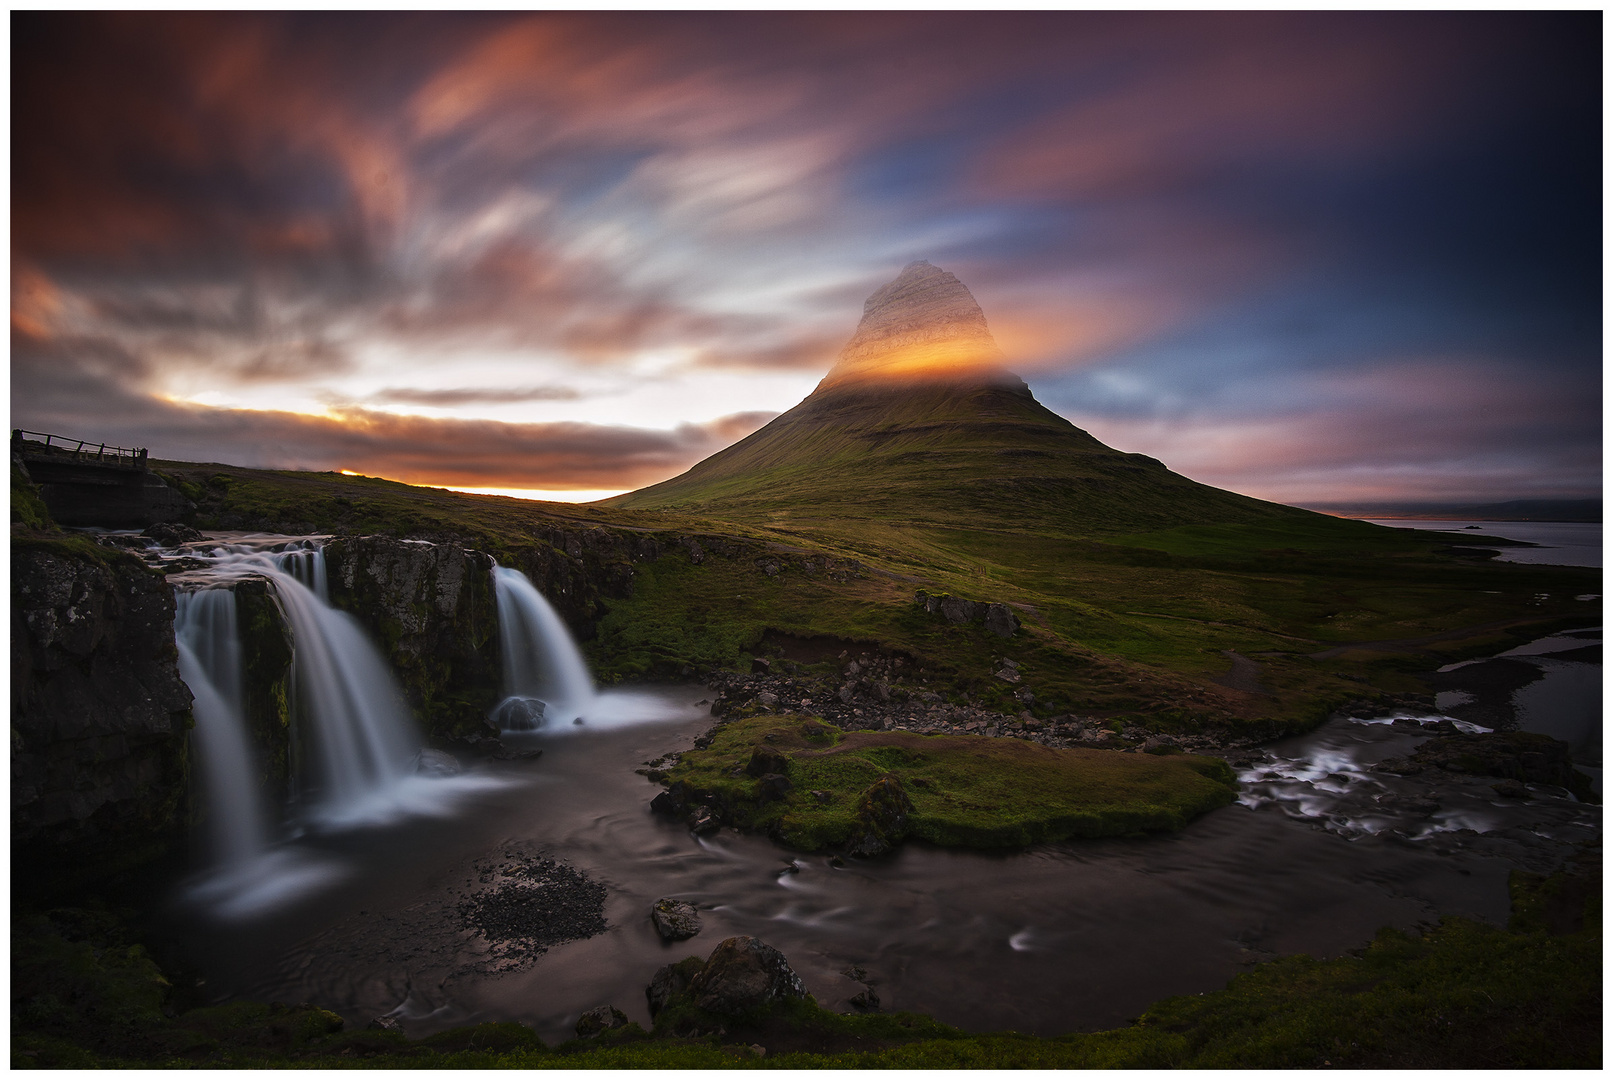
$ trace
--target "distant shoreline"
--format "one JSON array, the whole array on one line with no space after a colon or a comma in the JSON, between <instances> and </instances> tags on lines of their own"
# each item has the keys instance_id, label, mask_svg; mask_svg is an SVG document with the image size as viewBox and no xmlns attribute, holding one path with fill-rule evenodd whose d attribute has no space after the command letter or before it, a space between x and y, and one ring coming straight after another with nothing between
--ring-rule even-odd
<instances>
[{"instance_id":1,"label":"distant shoreline","mask_svg":"<svg viewBox=\"0 0 1613 1080\"><path fill-rule=\"evenodd\" d=\"M1329 510L1316 510L1316 512L1344 519L1357 520L1398 520L1443 521L1459 520L1477 522L1531 522L1577 524L1602 524L1602 517L1504 516L1486 516L1464 515L1456 516L1440 513L1382 513L1348 512Z\"/></svg>"}]
</instances>

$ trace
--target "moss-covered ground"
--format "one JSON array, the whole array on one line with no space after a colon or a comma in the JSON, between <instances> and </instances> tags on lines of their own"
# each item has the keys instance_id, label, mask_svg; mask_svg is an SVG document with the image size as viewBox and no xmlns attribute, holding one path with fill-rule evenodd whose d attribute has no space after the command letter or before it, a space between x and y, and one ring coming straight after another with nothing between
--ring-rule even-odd
<instances>
[{"instance_id":1,"label":"moss-covered ground","mask_svg":"<svg viewBox=\"0 0 1613 1080\"><path fill-rule=\"evenodd\" d=\"M1055 749L1016 739L886 732L845 732L802 716L757 716L735 720L716 729L707 749L686 751L665 779L724 805L724 820L742 827L767 831L791 847L810 851L845 843L859 827L859 803L881 778L893 778L912 803L905 834L942 845L996 848L1081 837L1132 835L1182 828L1191 818L1232 801L1237 787L1230 769L1221 760L1187 755L1158 756L1091 749ZM747 769L756 755L783 766L790 788L782 799L767 799L759 768Z\"/></svg>"},{"instance_id":2,"label":"moss-covered ground","mask_svg":"<svg viewBox=\"0 0 1613 1080\"><path fill-rule=\"evenodd\" d=\"M1601 901L1597 875L1513 876L1514 917L1508 929L1452 917L1418 935L1385 929L1362 951L1327 961L1296 955L1260 965L1215 992L1160 1001L1126 1028L1045 1038L1012 1033L968 1033L914 1014L839 1015L800 1000L739 1020L702 1014L685 999L673 998L648 1032L636 1025L552 1047L516 1023L485 1024L411 1041L395 1031L344 1031L340 1017L312 1006L281 1006L244 1002L190 1009L162 972L104 911L64 910L19 917L12 931L12 1068L641 1068L645 1069L776 1068L1599 1068L1601 1064Z\"/></svg>"},{"instance_id":3,"label":"moss-covered ground","mask_svg":"<svg viewBox=\"0 0 1613 1080\"><path fill-rule=\"evenodd\" d=\"M683 549L631 562L631 594L604 600L585 651L601 680L675 678L719 668L742 669L770 633L832 637L925 659L937 692L993 704L1009 692L990 677L995 658L1009 656L1026 666L1038 717L1073 711L1175 731L1228 723L1265 736L1307 728L1352 697L1422 692L1416 673L1596 618L1593 606L1574 597L1601 592L1600 570L1493 562L1453 554L1449 535L1388 528L1254 503L1243 520L1138 529L1164 514L1163 508L1101 520L1069 515L1024 492L1019 514L1002 513L1002 491L992 488L993 514L971 518L888 486L874 503L772 497L766 510L734 510L724 519L696 507L676 510L536 502L415 487L372 478L160 461L159 470L197 503L200 527L273 527L461 539L509 563L547 530L604 527L626 535L727 537L730 550L695 561ZM919 589L1012 605L1024 626L1006 643L975 624L958 626L924 613L912 600ZM1231 651L1253 659L1261 668L1257 691L1227 686Z\"/></svg>"}]
</instances>

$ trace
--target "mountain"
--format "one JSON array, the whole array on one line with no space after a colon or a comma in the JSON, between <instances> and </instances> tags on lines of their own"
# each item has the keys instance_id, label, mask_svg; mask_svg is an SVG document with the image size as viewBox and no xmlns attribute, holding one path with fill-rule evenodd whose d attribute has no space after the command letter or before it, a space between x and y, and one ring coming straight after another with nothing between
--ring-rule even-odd
<instances>
[{"instance_id":1,"label":"mountain","mask_svg":"<svg viewBox=\"0 0 1613 1080\"><path fill-rule=\"evenodd\" d=\"M973 528L1003 526L1068 535L1095 535L1157 530L1186 524L1276 523L1322 516L1209 487L1172 472L1154 458L1114 450L1038 403L1022 379L1008 370L976 300L954 275L921 260L868 297L861 322L830 372L806 399L753 434L669 480L605 501L606 506L685 511L728 520L772 525L836 519L870 519Z\"/></svg>"}]
</instances>

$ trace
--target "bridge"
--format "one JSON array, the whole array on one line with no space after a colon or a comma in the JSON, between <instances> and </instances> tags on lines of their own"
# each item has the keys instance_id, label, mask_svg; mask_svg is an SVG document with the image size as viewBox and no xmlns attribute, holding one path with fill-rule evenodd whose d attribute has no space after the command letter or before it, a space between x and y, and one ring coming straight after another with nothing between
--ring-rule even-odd
<instances>
[{"instance_id":1,"label":"bridge","mask_svg":"<svg viewBox=\"0 0 1613 1080\"><path fill-rule=\"evenodd\" d=\"M11 439L12 463L39 487L40 494L56 523L67 526L95 526L105 528L142 528L159 522L179 520L195 508L192 503L149 469L147 449L119 447L102 442L13 428Z\"/></svg>"}]
</instances>

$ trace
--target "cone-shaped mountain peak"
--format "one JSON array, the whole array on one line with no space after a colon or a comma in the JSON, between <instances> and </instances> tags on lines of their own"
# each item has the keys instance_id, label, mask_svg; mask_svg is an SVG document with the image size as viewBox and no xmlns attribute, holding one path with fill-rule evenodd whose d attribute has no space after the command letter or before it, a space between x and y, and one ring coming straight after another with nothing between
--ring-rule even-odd
<instances>
[{"instance_id":1,"label":"cone-shaped mountain peak","mask_svg":"<svg viewBox=\"0 0 1613 1080\"><path fill-rule=\"evenodd\" d=\"M862 320L819 389L871 381L1021 382L1002 368L1003 356L990 331L984 313L969 290L956 276L924 260L908 264L898 277L875 291L865 303Z\"/></svg>"},{"instance_id":2,"label":"cone-shaped mountain peak","mask_svg":"<svg viewBox=\"0 0 1613 1080\"><path fill-rule=\"evenodd\" d=\"M828 375L806 399L756 432L668 481L607 500L609 506L676 509L777 526L813 521L922 522L968 529L1010 527L1062 534L1092 535L1215 522L1242 522L1309 513L1195 483L1146 456L1115 451L1039 404L1021 378L1007 371L979 304L956 275L920 260L868 297L860 324Z\"/></svg>"}]
</instances>

